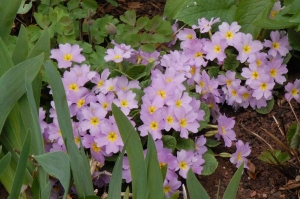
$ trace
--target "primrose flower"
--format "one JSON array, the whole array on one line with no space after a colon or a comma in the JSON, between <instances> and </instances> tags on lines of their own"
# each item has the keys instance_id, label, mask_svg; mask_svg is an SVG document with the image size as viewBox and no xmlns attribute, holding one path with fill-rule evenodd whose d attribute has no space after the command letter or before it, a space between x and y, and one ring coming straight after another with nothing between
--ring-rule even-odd
<instances>
[{"instance_id":1,"label":"primrose flower","mask_svg":"<svg viewBox=\"0 0 300 199\"><path fill-rule=\"evenodd\" d=\"M176 190L178 190L181 185L181 182L176 179L171 181L167 180L165 180L163 186L163 190L165 194L167 197L168 199L174 192L175 194Z\"/></svg>"},{"instance_id":2,"label":"primrose flower","mask_svg":"<svg viewBox=\"0 0 300 199\"><path fill-rule=\"evenodd\" d=\"M101 74L100 76L99 73L94 72L96 73L93 75L91 75L90 79L92 83L96 84L96 86L92 89L98 92L103 90L104 88L104 86L103 86L105 82L108 78L110 74L110 73L109 69L105 69Z\"/></svg>"},{"instance_id":3,"label":"primrose flower","mask_svg":"<svg viewBox=\"0 0 300 199\"><path fill-rule=\"evenodd\" d=\"M200 26L193 25L192 28L194 29L198 29L198 28L200 29L200 33L205 33L210 31L212 27L212 25L218 22L220 22L220 18L215 18L217 19L211 18L211 20L209 21L203 17L204 18L198 19L198 25Z\"/></svg>"},{"instance_id":4,"label":"primrose flower","mask_svg":"<svg viewBox=\"0 0 300 199\"><path fill-rule=\"evenodd\" d=\"M207 150L207 146L206 148L205 144L207 140L204 136L204 135L199 136L201 137L196 138L195 143L195 153L200 155L204 154Z\"/></svg>"},{"instance_id":5,"label":"primrose flower","mask_svg":"<svg viewBox=\"0 0 300 199\"><path fill-rule=\"evenodd\" d=\"M138 108L137 101L135 99L136 94L130 90L126 92L122 91L117 92L117 99L113 99L115 100L113 101L122 111L125 115L128 115L131 109L136 108Z\"/></svg>"},{"instance_id":6,"label":"primrose flower","mask_svg":"<svg viewBox=\"0 0 300 199\"><path fill-rule=\"evenodd\" d=\"M107 54L108 55L104 56L104 58L106 62L110 61L114 61L115 63L119 63L123 61L124 58L130 58L131 56L131 51L125 51L119 47L117 46L115 46L114 49L108 49L106 52Z\"/></svg>"},{"instance_id":7,"label":"primrose flower","mask_svg":"<svg viewBox=\"0 0 300 199\"><path fill-rule=\"evenodd\" d=\"M275 2L273 7L270 13L269 17L270 19L274 19L275 17L282 8L283 10L283 7L281 7L281 3L279 0Z\"/></svg>"},{"instance_id":8,"label":"primrose flower","mask_svg":"<svg viewBox=\"0 0 300 199\"><path fill-rule=\"evenodd\" d=\"M140 126L138 128L139 131L141 136L145 136L149 133L152 135L154 140L161 139L162 137L162 135L161 130L164 129L163 123L164 125L163 116L161 109L157 109L152 115L147 113L141 115L141 119L143 122L144 123Z\"/></svg>"},{"instance_id":9,"label":"primrose flower","mask_svg":"<svg viewBox=\"0 0 300 199\"><path fill-rule=\"evenodd\" d=\"M226 58L225 49L228 45L225 39L223 39L220 35L216 34L215 33L212 37L211 41L208 41L204 43L203 51L204 49L207 53L206 58L212 61L216 58L217 58L219 62L222 62Z\"/></svg>"},{"instance_id":10,"label":"primrose flower","mask_svg":"<svg viewBox=\"0 0 300 199\"><path fill-rule=\"evenodd\" d=\"M291 46L289 45L288 38L285 34L285 36L281 36L279 31L272 31L270 35L271 39L271 41L269 40L265 40L264 45L265 47L269 47L270 48L268 52L268 54L274 57L276 57L277 54L279 54L282 56L286 56L287 52L288 53L290 49L291 51Z\"/></svg>"},{"instance_id":11,"label":"primrose flower","mask_svg":"<svg viewBox=\"0 0 300 199\"><path fill-rule=\"evenodd\" d=\"M194 156L194 155L193 151L189 151L181 150L177 152L177 165L176 170L179 170L179 174L184 178L188 177L187 176L187 173L191 167L192 165L192 160Z\"/></svg>"},{"instance_id":12,"label":"primrose flower","mask_svg":"<svg viewBox=\"0 0 300 199\"><path fill-rule=\"evenodd\" d=\"M257 40L252 41L254 40L253 39L252 35L248 33L249 34L240 34L240 38L234 43L234 47L239 51L239 55L237 56L237 60L238 60L242 63L243 63L247 60L250 55L258 52L263 49L263 46L261 42Z\"/></svg>"},{"instance_id":13,"label":"primrose flower","mask_svg":"<svg viewBox=\"0 0 300 199\"><path fill-rule=\"evenodd\" d=\"M271 91L275 85L274 81L272 79L269 75L263 74L262 74L260 78L256 81L255 81L250 85L249 86L253 89L254 89L252 96L256 98L258 100L262 98L263 97L268 100L272 98L272 91Z\"/></svg>"},{"instance_id":14,"label":"primrose flower","mask_svg":"<svg viewBox=\"0 0 300 199\"><path fill-rule=\"evenodd\" d=\"M184 138L188 138L188 133L190 132L197 133L200 126L197 120L198 114L192 110L187 112L184 108L180 108L180 109L174 111L174 113L179 123L179 125L180 137Z\"/></svg>"},{"instance_id":15,"label":"primrose flower","mask_svg":"<svg viewBox=\"0 0 300 199\"><path fill-rule=\"evenodd\" d=\"M248 168L247 164L248 162L247 156L250 155L251 151L250 146L249 148L249 143L245 143L245 144L240 140L238 140L236 144L236 148L237 148L236 152L232 154L231 159L230 157L230 162L231 162L236 165L237 169L241 164L243 161L244 163L244 168Z\"/></svg>"},{"instance_id":16,"label":"primrose flower","mask_svg":"<svg viewBox=\"0 0 300 199\"><path fill-rule=\"evenodd\" d=\"M283 64L283 59L275 59L271 62L269 62L267 69L268 72L271 78L273 78L277 83L282 85L286 80L285 76L284 76L288 71L286 64Z\"/></svg>"},{"instance_id":17,"label":"primrose flower","mask_svg":"<svg viewBox=\"0 0 300 199\"><path fill-rule=\"evenodd\" d=\"M300 80L298 79L296 79L294 83L290 83L290 81L285 87L285 89L287 92L285 95L286 100L290 101L290 100L294 98L299 104L300 102Z\"/></svg>"},{"instance_id":18,"label":"primrose flower","mask_svg":"<svg viewBox=\"0 0 300 199\"><path fill-rule=\"evenodd\" d=\"M230 26L227 22L223 22L220 26L219 24L219 32L216 34L220 34L222 38L226 39L228 45L233 45L233 42L234 44L236 38L236 34L237 34L241 27L237 22L233 22Z\"/></svg>"},{"instance_id":19,"label":"primrose flower","mask_svg":"<svg viewBox=\"0 0 300 199\"><path fill-rule=\"evenodd\" d=\"M221 136L224 140L225 144L226 147L230 147L232 145L232 141L236 140L236 135L234 131L233 130L234 124L235 126L235 121L233 118L229 118L224 115L220 115L218 119L218 134L216 134L216 136L219 140Z\"/></svg>"},{"instance_id":20,"label":"primrose flower","mask_svg":"<svg viewBox=\"0 0 300 199\"><path fill-rule=\"evenodd\" d=\"M178 39L180 39L182 41L191 40L196 38L196 32L192 29L184 28L184 29L179 31L177 35L176 35Z\"/></svg>"},{"instance_id":21,"label":"primrose flower","mask_svg":"<svg viewBox=\"0 0 300 199\"><path fill-rule=\"evenodd\" d=\"M237 82L235 83L240 84L241 80L239 79L235 79L236 74L237 73L229 70L227 71L226 71L225 75L218 75L218 79L219 85L227 85L225 86L229 87L231 86L233 82Z\"/></svg>"},{"instance_id":22,"label":"primrose flower","mask_svg":"<svg viewBox=\"0 0 300 199\"><path fill-rule=\"evenodd\" d=\"M50 58L57 60L58 64L58 68L69 68L72 64L72 62L83 63L81 62L85 61L85 57L81 54L82 48L80 48L78 44L72 45L68 43L64 44L59 44L59 49L52 49L51 52Z\"/></svg>"}]
</instances>

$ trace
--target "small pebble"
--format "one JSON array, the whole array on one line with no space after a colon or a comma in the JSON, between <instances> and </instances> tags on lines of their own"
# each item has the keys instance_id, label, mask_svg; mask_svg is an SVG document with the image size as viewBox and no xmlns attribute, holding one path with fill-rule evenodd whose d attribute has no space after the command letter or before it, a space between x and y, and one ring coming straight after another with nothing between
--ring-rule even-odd
<instances>
[{"instance_id":1,"label":"small pebble","mask_svg":"<svg viewBox=\"0 0 300 199\"><path fill-rule=\"evenodd\" d=\"M256 196L257 192L255 191L253 191L250 195L250 197L252 197Z\"/></svg>"},{"instance_id":2,"label":"small pebble","mask_svg":"<svg viewBox=\"0 0 300 199\"><path fill-rule=\"evenodd\" d=\"M267 194L262 194L263 199L264 198L267 198Z\"/></svg>"}]
</instances>

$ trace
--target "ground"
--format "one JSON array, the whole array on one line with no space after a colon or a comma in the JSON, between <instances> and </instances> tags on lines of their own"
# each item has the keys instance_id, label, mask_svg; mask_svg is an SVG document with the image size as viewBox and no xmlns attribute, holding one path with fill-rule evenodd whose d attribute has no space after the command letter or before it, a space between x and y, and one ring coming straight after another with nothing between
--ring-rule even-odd
<instances>
[{"instance_id":1,"label":"ground","mask_svg":"<svg viewBox=\"0 0 300 199\"><path fill-rule=\"evenodd\" d=\"M287 132L291 124L295 122L296 120L287 102L283 100L283 97L279 97L276 101L273 111L266 115L262 115L251 109L240 109L236 111L229 107L222 108L223 113L227 116L234 117L236 121L235 131L239 139L250 143L252 150L249 160L253 163L256 171L254 174L249 174L245 169L240 183L237 195L237 199L258 198L270 198L275 199L280 198L291 199L298 198L298 189L279 190L290 180L294 180L297 175L297 171L287 167L281 168L267 164L257 158L261 153L270 148L267 144L259 138L251 133L251 131L259 135L275 149L282 149L272 138L265 133L264 128L285 143L285 136L282 135L273 117L274 116L278 121L280 126L284 132ZM165 0L130 0L121 0L117 2L121 5L115 8L105 1L97 1L101 4L98 10L98 15L103 16L106 14L113 14L116 16L123 14L126 10L133 9L137 11L137 17L143 16L147 16L151 17L163 13ZM222 196L226 187L236 170L235 166L230 163L226 158L217 157L219 165L215 173L209 176L198 176L199 180L208 192L211 198L215 198L220 180L220 195ZM230 149L220 146L215 149L215 153L227 152L234 153L234 147ZM300 118L300 105L294 102L291 104ZM5 198L3 188L0 184L0 199ZM292 79L296 77L295 72L300 71L297 68L293 73ZM291 61L288 68L296 68ZM292 172L292 175L288 174Z\"/></svg>"}]
</instances>

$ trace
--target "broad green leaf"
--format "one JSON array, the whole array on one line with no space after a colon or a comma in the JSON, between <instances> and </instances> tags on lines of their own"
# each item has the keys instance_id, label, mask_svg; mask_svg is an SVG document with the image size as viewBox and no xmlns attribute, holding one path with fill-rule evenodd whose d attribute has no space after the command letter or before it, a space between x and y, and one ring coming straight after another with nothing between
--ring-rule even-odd
<instances>
[{"instance_id":1,"label":"broad green leaf","mask_svg":"<svg viewBox=\"0 0 300 199\"><path fill-rule=\"evenodd\" d=\"M146 167L144 159L143 149L140 140L140 138L132 125L128 119L120 109L114 104L112 104L112 111L122 138L123 142L128 139L128 143L126 149L130 165L132 178L132 186L133 198L145 198L147 191L147 176Z\"/></svg>"},{"instance_id":2,"label":"broad green leaf","mask_svg":"<svg viewBox=\"0 0 300 199\"><path fill-rule=\"evenodd\" d=\"M29 80L32 81L36 76L39 71L43 61L44 55L43 57L43 54L23 62L19 64L12 68L3 75L0 79L0 105L1 103L0 110L1 114L0 115L0 132L2 129L5 121L9 113L13 107L15 103L26 91L24 81L25 83L25 72L28 71L29 76Z\"/></svg>"},{"instance_id":3,"label":"broad green leaf","mask_svg":"<svg viewBox=\"0 0 300 199\"><path fill-rule=\"evenodd\" d=\"M5 156L0 159L0 178L4 172L5 174L5 172L8 167L11 160L11 154L9 151Z\"/></svg>"},{"instance_id":4,"label":"broad green leaf","mask_svg":"<svg viewBox=\"0 0 300 199\"><path fill-rule=\"evenodd\" d=\"M135 26L137 27L135 28L141 29L149 22L149 18L147 17L142 17L138 18L138 19Z\"/></svg>"},{"instance_id":5,"label":"broad green leaf","mask_svg":"<svg viewBox=\"0 0 300 199\"><path fill-rule=\"evenodd\" d=\"M205 139L207 140L205 145L211 148L211 147L215 147L221 144L221 142L211 139L207 138Z\"/></svg>"},{"instance_id":6,"label":"broad green leaf","mask_svg":"<svg viewBox=\"0 0 300 199\"><path fill-rule=\"evenodd\" d=\"M279 150L266 150L258 156L259 159L269 164L280 166L278 165L284 165L285 162L289 160L290 160L290 155L286 152L282 152Z\"/></svg>"},{"instance_id":7,"label":"broad green leaf","mask_svg":"<svg viewBox=\"0 0 300 199\"><path fill-rule=\"evenodd\" d=\"M46 29L42 31L40 36L38 40L31 51L30 52L27 58L31 58L36 56L42 53L44 53L45 59L43 60L47 60L50 56L50 38L49 31L46 27Z\"/></svg>"},{"instance_id":8,"label":"broad green leaf","mask_svg":"<svg viewBox=\"0 0 300 199\"><path fill-rule=\"evenodd\" d=\"M80 2L80 0L70 0L69 2L68 0L67 6L69 10L72 10L78 7Z\"/></svg>"},{"instance_id":9,"label":"broad green leaf","mask_svg":"<svg viewBox=\"0 0 300 199\"><path fill-rule=\"evenodd\" d=\"M214 17L215 18L220 18L221 21L225 21L229 23L230 23L234 21L234 16L236 8L236 6L233 2L232 0L209 0L211 1L203 0L198 0L194 1L190 1L192 2L186 6L189 6L185 8L180 10L175 17L175 19L178 19L188 24L189 25L198 25L198 21L197 20L204 17L208 20L209 20Z\"/></svg>"},{"instance_id":10,"label":"broad green leaf","mask_svg":"<svg viewBox=\"0 0 300 199\"><path fill-rule=\"evenodd\" d=\"M0 3L0 36L4 42L5 41L6 41L9 35L15 18L18 10L21 4L21 0L1 0Z\"/></svg>"},{"instance_id":11,"label":"broad green leaf","mask_svg":"<svg viewBox=\"0 0 300 199\"><path fill-rule=\"evenodd\" d=\"M52 176L53 176L59 180L63 187L65 191L63 198L66 198L70 185L71 176L70 167L70 163L68 155L64 152L60 151L55 151L57 152L53 152L42 154L43 155L34 156L35 160L39 163L46 172Z\"/></svg>"},{"instance_id":12,"label":"broad green leaf","mask_svg":"<svg viewBox=\"0 0 300 199\"><path fill-rule=\"evenodd\" d=\"M108 199L121 199L122 178L122 171L123 159L125 150L125 146L122 151L118 157L118 158L115 163L110 181L108 193ZM126 141L125 144L126 146Z\"/></svg>"},{"instance_id":13,"label":"broad green leaf","mask_svg":"<svg viewBox=\"0 0 300 199\"><path fill-rule=\"evenodd\" d=\"M209 67L207 72L211 78L215 78L219 75L220 67L221 66L213 66ZM226 62L226 59L225 60Z\"/></svg>"},{"instance_id":14,"label":"broad green leaf","mask_svg":"<svg viewBox=\"0 0 300 199\"><path fill-rule=\"evenodd\" d=\"M238 56L234 54L227 54L227 56L225 60L224 61L224 69L227 70L236 71L236 67L237 69L240 63L236 58Z\"/></svg>"},{"instance_id":15,"label":"broad green leaf","mask_svg":"<svg viewBox=\"0 0 300 199\"><path fill-rule=\"evenodd\" d=\"M203 156L203 160L204 158L205 162L203 166L203 170L201 174L204 175L209 175L213 173L216 169L218 166L218 162L213 154L205 153Z\"/></svg>"},{"instance_id":16,"label":"broad green leaf","mask_svg":"<svg viewBox=\"0 0 300 199\"><path fill-rule=\"evenodd\" d=\"M22 25L21 24L21 28L18 37L14 52L12 56L12 59L15 65L20 63L25 60L28 55L28 36L26 28Z\"/></svg>"},{"instance_id":17,"label":"broad green leaf","mask_svg":"<svg viewBox=\"0 0 300 199\"><path fill-rule=\"evenodd\" d=\"M289 43L292 47L295 50L300 51L300 43L299 36L300 38L300 33L295 31L293 28L289 28L288 31L288 35Z\"/></svg>"},{"instance_id":18,"label":"broad green leaf","mask_svg":"<svg viewBox=\"0 0 300 199\"><path fill-rule=\"evenodd\" d=\"M151 135L152 134L148 134L148 140L147 149L146 160L147 172L147 176L149 191L149 195L148 199L152 199L163 198L164 194L163 187L163 179L158 160L156 148L154 141Z\"/></svg>"},{"instance_id":19,"label":"broad green leaf","mask_svg":"<svg viewBox=\"0 0 300 199\"><path fill-rule=\"evenodd\" d=\"M158 27L160 26L163 21L162 17L157 15L158 16L153 17L146 25L144 28L148 31L153 32L155 32Z\"/></svg>"},{"instance_id":20,"label":"broad green leaf","mask_svg":"<svg viewBox=\"0 0 300 199\"><path fill-rule=\"evenodd\" d=\"M189 169L189 170L187 174L187 186L190 198L191 199L208 199L210 198L208 194L199 181L192 170L193 169Z\"/></svg>"},{"instance_id":21,"label":"broad green leaf","mask_svg":"<svg viewBox=\"0 0 300 199\"><path fill-rule=\"evenodd\" d=\"M254 25L253 23L258 20L264 19L268 17L272 8L274 4L274 0L240 0L237 7L235 19L241 27L241 31L245 33L251 33L254 39L258 38L259 34L260 34L261 28Z\"/></svg>"},{"instance_id":22,"label":"broad green leaf","mask_svg":"<svg viewBox=\"0 0 300 199\"><path fill-rule=\"evenodd\" d=\"M272 111L272 110L274 106L274 98L270 99L272 100L267 101L267 106L265 107L259 108L261 109L256 109L257 112L261 114L267 114Z\"/></svg>"},{"instance_id":23,"label":"broad green leaf","mask_svg":"<svg viewBox=\"0 0 300 199\"><path fill-rule=\"evenodd\" d=\"M254 22L253 24L256 26L266 29L272 29L270 30L279 29L284 29L293 27L299 24L291 22L289 22L290 17L279 16L281 17L277 16L279 17L274 17L276 18L272 20L267 18L263 18Z\"/></svg>"},{"instance_id":24,"label":"broad green leaf","mask_svg":"<svg viewBox=\"0 0 300 199\"><path fill-rule=\"evenodd\" d=\"M79 197L84 197L89 195L93 195L93 187L91 175L90 170L90 166L88 160L88 158L85 153L82 146L80 150L79 150L73 139L67 138L67 141L66 145L69 155L70 162L72 171L72 175L74 179L76 189L78 193Z\"/></svg>"},{"instance_id":25,"label":"broad green leaf","mask_svg":"<svg viewBox=\"0 0 300 199\"><path fill-rule=\"evenodd\" d=\"M177 14L177 13L183 8L184 4L185 6L188 0L167 0L166 3L166 4L164 8L164 15L168 17L169 19L173 19Z\"/></svg>"},{"instance_id":26,"label":"broad green leaf","mask_svg":"<svg viewBox=\"0 0 300 199\"><path fill-rule=\"evenodd\" d=\"M10 57L9 51L8 50L2 39L0 37L0 61L1 59L0 66L0 77L11 68L15 65L14 64Z\"/></svg>"},{"instance_id":27,"label":"broad green leaf","mask_svg":"<svg viewBox=\"0 0 300 199\"><path fill-rule=\"evenodd\" d=\"M195 145L194 146L194 141L190 139L181 138L177 138L177 143L176 148L179 150L193 150Z\"/></svg>"},{"instance_id":28,"label":"broad green leaf","mask_svg":"<svg viewBox=\"0 0 300 199\"><path fill-rule=\"evenodd\" d=\"M165 147L171 149L175 149L177 144L177 142L175 138L176 137L174 137L170 135L163 135L162 139L164 146Z\"/></svg>"},{"instance_id":29,"label":"broad green leaf","mask_svg":"<svg viewBox=\"0 0 300 199\"><path fill-rule=\"evenodd\" d=\"M8 198L9 199L13 199L18 198L21 191L21 188L23 184L23 180L25 176L26 171L26 167L29 155L31 144L31 134L30 129L27 133L22 149L16 170L12 187L10 194Z\"/></svg>"},{"instance_id":30,"label":"broad green leaf","mask_svg":"<svg viewBox=\"0 0 300 199\"><path fill-rule=\"evenodd\" d=\"M236 196L238 189L242 174L243 174L244 166L244 162L243 162L235 173L231 180L230 181L227 187L223 196L223 199L231 199L236 198Z\"/></svg>"},{"instance_id":31,"label":"broad green leaf","mask_svg":"<svg viewBox=\"0 0 300 199\"><path fill-rule=\"evenodd\" d=\"M298 149L300 145L299 146L300 140L300 136L299 136L300 134L299 129L300 131L299 124L297 123L295 123L290 126L288 131L286 135L287 143L290 147L294 149Z\"/></svg>"},{"instance_id":32,"label":"broad green leaf","mask_svg":"<svg viewBox=\"0 0 300 199\"><path fill-rule=\"evenodd\" d=\"M42 190L41 197L41 199L46 198L50 198L51 190L52 186L51 188L51 184L49 180L48 182Z\"/></svg>"}]
</instances>

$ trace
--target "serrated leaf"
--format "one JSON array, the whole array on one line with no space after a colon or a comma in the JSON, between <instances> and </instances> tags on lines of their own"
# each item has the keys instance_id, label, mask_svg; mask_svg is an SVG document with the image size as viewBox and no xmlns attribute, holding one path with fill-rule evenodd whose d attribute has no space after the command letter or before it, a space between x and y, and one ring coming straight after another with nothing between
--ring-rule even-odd
<instances>
[{"instance_id":1,"label":"serrated leaf","mask_svg":"<svg viewBox=\"0 0 300 199\"><path fill-rule=\"evenodd\" d=\"M216 78L218 76L220 69L220 67L218 66L211 66L213 67L209 67L207 73L209 74L210 78L214 78L212 77Z\"/></svg>"},{"instance_id":2,"label":"serrated leaf","mask_svg":"<svg viewBox=\"0 0 300 199\"><path fill-rule=\"evenodd\" d=\"M274 98L270 99L272 100L267 101L267 106L265 107L259 108L261 109L256 109L257 112L261 114L267 114L272 111L272 110L274 106Z\"/></svg>"},{"instance_id":3,"label":"serrated leaf","mask_svg":"<svg viewBox=\"0 0 300 199\"><path fill-rule=\"evenodd\" d=\"M274 0L240 0L238 4L236 12L235 19L241 27L241 31L245 33L249 33L252 34L253 38L256 39L260 33L261 29L261 28L254 25L253 23L258 20L267 18L274 4Z\"/></svg>"},{"instance_id":4,"label":"serrated leaf","mask_svg":"<svg viewBox=\"0 0 300 199\"><path fill-rule=\"evenodd\" d=\"M204 166L203 164L203 169L201 173L203 175L209 175L213 173L216 169L218 166L218 161L216 159L214 155L208 153L204 153L206 154L202 154L204 155L202 156L205 161Z\"/></svg>"},{"instance_id":5,"label":"serrated leaf","mask_svg":"<svg viewBox=\"0 0 300 199\"><path fill-rule=\"evenodd\" d=\"M163 20L162 17L157 15L158 16L153 17L146 25L144 28L148 31L152 32L156 32L154 31L159 27Z\"/></svg>"},{"instance_id":6,"label":"serrated leaf","mask_svg":"<svg viewBox=\"0 0 300 199\"><path fill-rule=\"evenodd\" d=\"M170 135L163 135L162 139L164 146L165 147L171 149L175 149L177 144L177 142L175 138L176 137L174 137Z\"/></svg>"},{"instance_id":7,"label":"serrated leaf","mask_svg":"<svg viewBox=\"0 0 300 199\"><path fill-rule=\"evenodd\" d=\"M123 16L122 14L120 17L120 20L129 25L133 27L135 25L136 21L136 12L132 10L129 10L125 12Z\"/></svg>"},{"instance_id":8,"label":"serrated leaf","mask_svg":"<svg viewBox=\"0 0 300 199\"><path fill-rule=\"evenodd\" d=\"M211 1L203 0L196 0L196 1L192 2L187 7L180 10L175 17L175 18L180 20L186 23L191 26L192 25L198 25L198 24L197 20L204 17L209 20L213 17L216 18L220 18L221 21L225 21L229 23L233 22L234 20L234 16L236 8L236 5L230 0L221 0L223 1L215 0L209 0ZM195 6L194 2L197 4Z\"/></svg>"},{"instance_id":9,"label":"serrated leaf","mask_svg":"<svg viewBox=\"0 0 300 199\"><path fill-rule=\"evenodd\" d=\"M236 58L238 56L234 54L227 54L227 56L225 60L224 61L224 69L227 70L236 71L236 67L237 69L240 63Z\"/></svg>"},{"instance_id":10,"label":"serrated leaf","mask_svg":"<svg viewBox=\"0 0 300 199\"><path fill-rule=\"evenodd\" d=\"M177 138L177 143L176 148L179 150L194 150L194 148L195 144L193 140L189 139L179 138Z\"/></svg>"},{"instance_id":11,"label":"serrated leaf","mask_svg":"<svg viewBox=\"0 0 300 199\"><path fill-rule=\"evenodd\" d=\"M285 162L291 158L287 152L282 152L279 150L267 150L263 152L257 157L261 160L269 164L275 165L284 164L284 162Z\"/></svg>"},{"instance_id":12,"label":"serrated leaf","mask_svg":"<svg viewBox=\"0 0 300 199\"><path fill-rule=\"evenodd\" d=\"M55 151L57 152L44 153L46 154L39 155L34 157L35 159L42 167L47 173L53 176L59 180L63 187L65 191L64 196L65 199L67 195L67 190L69 190L70 183L71 177L70 167L70 163L68 155L64 152L60 151Z\"/></svg>"},{"instance_id":13,"label":"serrated leaf","mask_svg":"<svg viewBox=\"0 0 300 199\"><path fill-rule=\"evenodd\" d=\"M145 25L149 22L149 18L147 17L142 17L138 18L138 20L136 22L136 26L135 24L136 28L140 29L144 28Z\"/></svg>"},{"instance_id":14,"label":"serrated leaf","mask_svg":"<svg viewBox=\"0 0 300 199\"><path fill-rule=\"evenodd\" d=\"M177 14L183 7L188 1L189 0L167 0L166 3L166 4L164 8L164 15L168 17L170 19L174 19L174 18Z\"/></svg>"}]
</instances>

